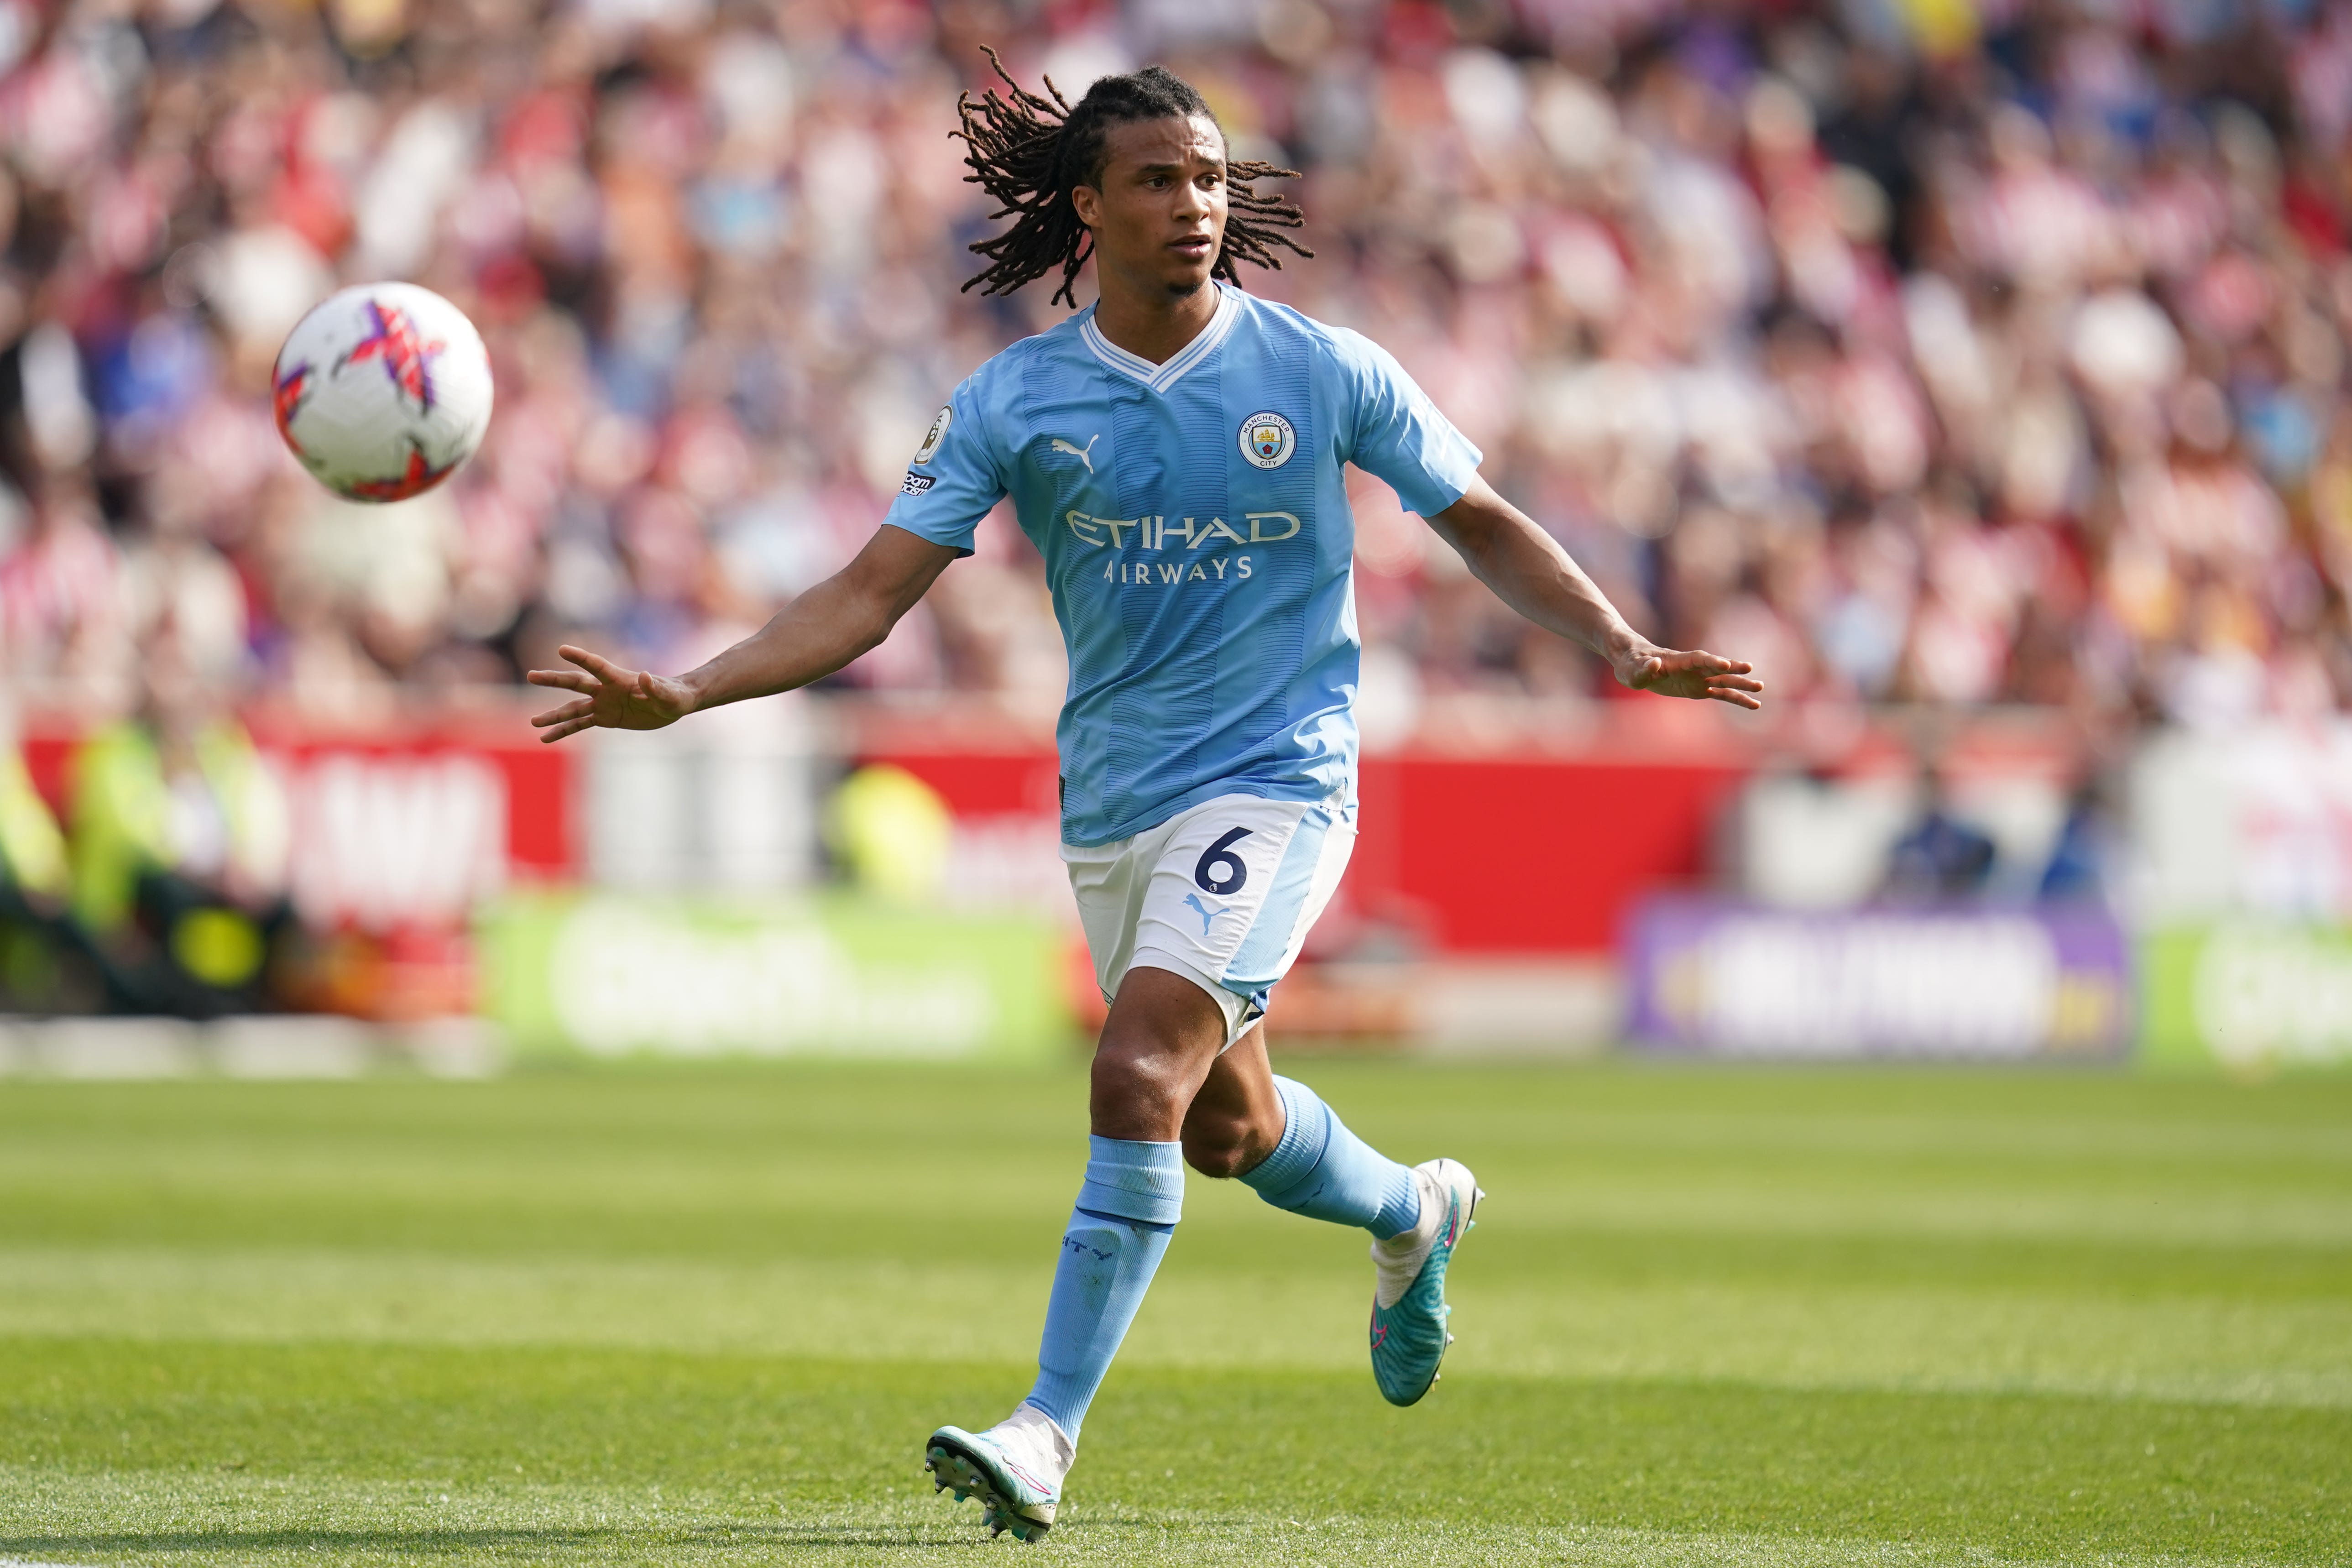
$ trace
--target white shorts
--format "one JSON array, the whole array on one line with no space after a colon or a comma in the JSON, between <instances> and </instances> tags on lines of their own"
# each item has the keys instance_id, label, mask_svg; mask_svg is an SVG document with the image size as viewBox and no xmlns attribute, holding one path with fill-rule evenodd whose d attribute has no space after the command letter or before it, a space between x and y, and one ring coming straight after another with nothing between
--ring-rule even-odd
<instances>
[{"instance_id":1,"label":"white shorts","mask_svg":"<svg viewBox=\"0 0 2352 1568\"><path fill-rule=\"evenodd\" d=\"M1098 847L1061 847L1105 1002L1112 1001L1126 973L1138 966L1165 969L1192 980L1217 1002L1225 1017L1228 1047L1266 1010L1272 987L1295 963L1307 933L1338 887L1355 841L1354 808L1227 795L1189 808L1156 827Z\"/></svg>"}]
</instances>

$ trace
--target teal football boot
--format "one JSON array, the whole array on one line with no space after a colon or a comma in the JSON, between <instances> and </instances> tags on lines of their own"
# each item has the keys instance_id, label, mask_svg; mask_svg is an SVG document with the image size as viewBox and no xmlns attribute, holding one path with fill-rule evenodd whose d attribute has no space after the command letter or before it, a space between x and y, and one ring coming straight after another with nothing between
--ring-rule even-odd
<instances>
[{"instance_id":1,"label":"teal football boot","mask_svg":"<svg viewBox=\"0 0 2352 1568\"><path fill-rule=\"evenodd\" d=\"M1475 1207L1486 1196L1468 1169L1457 1162L1439 1158L1413 1169L1421 1197L1421 1222L1411 1231L1371 1246L1378 1279L1370 1327L1370 1358L1381 1395L1393 1405L1406 1407L1420 1400L1438 1378L1445 1350L1454 1338L1446 1326L1451 1310L1444 1299L1444 1280L1453 1254L1475 1221Z\"/></svg>"}]
</instances>

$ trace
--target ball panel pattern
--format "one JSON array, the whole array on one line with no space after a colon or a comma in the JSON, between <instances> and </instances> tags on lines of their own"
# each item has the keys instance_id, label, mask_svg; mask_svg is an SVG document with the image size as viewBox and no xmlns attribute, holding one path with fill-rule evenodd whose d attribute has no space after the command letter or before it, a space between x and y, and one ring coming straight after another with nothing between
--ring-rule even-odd
<instances>
[{"instance_id":1,"label":"ball panel pattern","mask_svg":"<svg viewBox=\"0 0 2352 1568\"><path fill-rule=\"evenodd\" d=\"M364 502L407 499L438 484L478 449L490 416L494 395L487 353L471 322L447 300L414 284L386 283L346 289L321 303L299 323L282 349L273 374L273 411L287 445L312 475L341 495Z\"/></svg>"}]
</instances>

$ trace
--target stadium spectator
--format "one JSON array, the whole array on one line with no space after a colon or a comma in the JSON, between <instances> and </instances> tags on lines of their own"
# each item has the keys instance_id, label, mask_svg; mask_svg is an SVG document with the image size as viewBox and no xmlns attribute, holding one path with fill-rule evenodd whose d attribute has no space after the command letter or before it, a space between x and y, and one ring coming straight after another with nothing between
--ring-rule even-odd
<instances>
[{"instance_id":1,"label":"stadium spectator","mask_svg":"<svg viewBox=\"0 0 2352 1568\"><path fill-rule=\"evenodd\" d=\"M981 7L820 0L284 7L236 0L130 9L68 0L0 32L0 400L12 404L0 521L0 643L9 677L36 699L125 713L138 641L168 614L202 682L346 713L423 689L509 681L569 636L660 665L823 576L870 530L946 386L1050 310L958 293L984 212L944 133L985 34L1071 91L1095 71L1162 57L1209 90L1239 142L1298 167L1318 260L1254 284L1381 338L1489 452L1491 474L1669 641L1747 647L1792 704L2027 702L2218 726L2352 700L2352 11L2337 5L2111 12L2025 0L1938 7L1342 4L1049 7L1021 22ZM265 369L291 320L337 280L413 275L474 314L497 356L501 405L483 457L441 494L362 517L310 487L276 446ZM1362 626L1424 693L1601 694L1608 686L1582 657L1516 624L1375 486L1366 487ZM1002 519L967 574L839 679L877 689L971 689L1050 710L1063 678L1035 556Z\"/></svg>"}]
</instances>

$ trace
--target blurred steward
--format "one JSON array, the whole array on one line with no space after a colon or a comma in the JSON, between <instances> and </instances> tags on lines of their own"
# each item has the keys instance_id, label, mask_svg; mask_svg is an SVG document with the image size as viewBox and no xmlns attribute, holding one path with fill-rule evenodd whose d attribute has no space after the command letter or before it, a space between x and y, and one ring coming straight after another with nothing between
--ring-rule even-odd
<instances>
[{"instance_id":1,"label":"blurred steward","mask_svg":"<svg viewBox=\"0 0 2352 1568\"><path fill-rule=\"evenodd\" d=\"M824 826L827 843L858 889L879 900L905 905L919 905L938 897L944 881L952 837L952 817L939 794L918 776L893 764L874 764L858 769L835 792L828 806Z\"/></svg>"},{"instance_id":2,"label":"blurred steward","mask_svg":"<svg viewBox=\"0 0 2352 1568\"><path fill-rule=\"evenodd\" d=\"M2095 773L2079 785L2069 799L2065 819L2038 885L2037 896L2043 902L2090 903L2105 901L2110 897L2119 830L2105 775Z\"/></svg>"},{"instance_id":3,"label":"blurred steward","mask_svg":"<svg viewBox=\"0 0 2352 1568\"><path fill-rule=\"evenodd\" d=\"M1892 846L1883 895L1893 901L1916 902L1967 899L1982 894L1990 879L1996 861L1996 843L1984 831L1953 812L1945 779L1939 771L1930 770L1926 780L1924 815Z\"/></svg>"},{"instance_id":4,"label":"blurred steward","mask_svg":"<svg viewBox=\"0 0 2352 1568\"><path fill-rule=\"evenodd\" d=\"M243 727L204 685L191 679L167 622L146 647L142 700L135 716L99 728L75 751L69 763L72 913L104 959L118 1005L135 1010L202 1017L263 1006L269 950L290 923L286 887L289 815L284 792Z\"/></svg>"},{"instance_id":5,"label":"blurred steward","mask_svg":"<svg viewBox=\"0 0 2352 1568\"><path fill-rule=\"evenodd\" d=\"M48 807L36 789L17 741L12 712L0 702L0 1010L34 1012L88 1011L99 1003L97 971L69 912L70 872L66 840Z\"/></svg>"}]
</instances>

